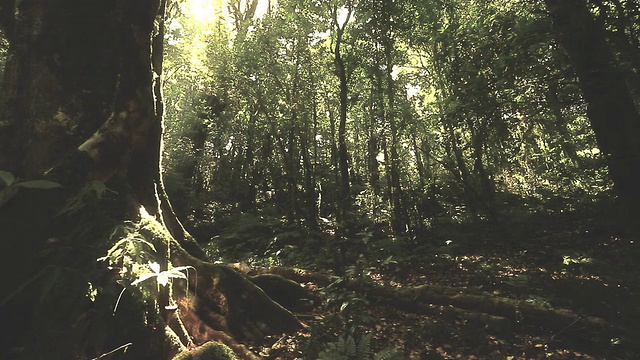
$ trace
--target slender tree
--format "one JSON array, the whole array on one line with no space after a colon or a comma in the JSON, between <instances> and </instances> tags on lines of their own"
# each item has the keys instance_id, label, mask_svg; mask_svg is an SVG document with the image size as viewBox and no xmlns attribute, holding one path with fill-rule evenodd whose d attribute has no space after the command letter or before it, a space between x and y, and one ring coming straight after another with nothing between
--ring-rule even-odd
<instances>
[{"instance_id":1,"label":"slender tree","mask_svg":"<svg viewBox=\"0 0 640 360\"><path fill-rule=\"evenodd\" d=\"M335 38L333 48L335 71L339 81L339 114L338 137L338 151L337 155L340 178L339 187L339 203L338 216L340 222L346 220L347 214L350 210L351 199L349 165L349 154L347 146L346 134L347 130L346 126L348 113L349 101L349 75L343 54L345 31L350 21L354 11L354 5L352 0L348 0L343 7L339 7L338 4L332 4L331 15L332 13L332 27L335 34ZM338 15L340 11L347 12L341 24Z\"/></svg>"}]
</instances>

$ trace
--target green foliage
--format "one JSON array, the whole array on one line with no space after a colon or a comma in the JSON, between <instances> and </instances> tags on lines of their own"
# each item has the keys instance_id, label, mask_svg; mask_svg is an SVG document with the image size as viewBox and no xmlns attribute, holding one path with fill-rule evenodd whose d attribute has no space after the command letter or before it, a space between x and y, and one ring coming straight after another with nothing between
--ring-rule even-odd
<instances>
[{"instance_id":1,"label":"green foliage","mask_svg":"<svg viewBox=\"0 0 640 360\"><path fill-rule=\"evenodd\" d=\"M110 240L114 243L104 256L97 261L106 263L108 269L118 273L119 277L124 280L119 299L126 289L135 289L142 298L158 307L156 299L161 292L171 293L170 285L173 279L181 279L188 282L188 270L195 269L191 266L185 266L173 267L165 254L158 252L157 246L169 247L170 236L163 227L156 220L141 209L141 219L136 223L130 222L116 227L111 233ZM114 309L114 314L121 300L117 299ZM160 262L166 263L166 269L162 269ZM155 279L153 283L149 282L150 279Z\"/></svg>"},{"instance_id":2,"label":"green foliage","mask_svg":"<svg viewBox=\"0 0 640 360\"><path fill-rule=\"evenodd\" d=\"M4 184L3 188L8 188L14 186L25 188L34 189L49 189L58 188L62 186L55 182L43 179L35 180L19 181L19 179L16 179L12 173L5 171L0 171L0 180L2 180Z\"/></svg>"},{"instance_id":3,"label":"green foliage","mask_svg":"<svg viewBox=\"0 0 640 360\"><path fill-rule=\"evenodd\" d=\"M223 344L213 342L209 342L200 346L195 349L183 352L177 355L172 360L192 360L197 359L220 360L236 360L237 358L231 348Z\"/></svg>"},{"instance_id":4,"label":"green foliage","mask_svg":"<svg viewBox=\"0 0 640 360\"><path fill-rule=\"evenodd\" d=\"M59 184L51 181L45 180L33 180L29 181L25 181L17 183L16 185L20 187L34 189L48 189L59 188L62 186Z\"/></svg>"},{"instance_id":5,"label":"green foliage","mask_svg":"<svg viewBox=\"0 0 640 360\"><path fill-rule=\"evenodd\" d=\"M273 240L274 232L279 226L279 220L264 216L260 216L249 213L243 213L226 218L221 226L223 230L221 235L215 238L213 244L218 250L223 250L225 253L234 258L241 258L246 257L250 254L265 254Z\"/></svg>"},{"instance_id":6,"label":"green foliage","mask_svg":"<svg viewBox=\"0 0 640 360\"><path fill-rule=\"evenodd\" d=\"M399 350L392 348L386 348L388 349L384 349L377 353L373 356L373 360L399 360L403 358L403 354Z\"/></svg>"},{"instance_id":7,"label":"green foliage","mask_svg":"<svg viewBox=\"0 0 640 360\"><path fill-rule=\"evenodd\" d=\"M105 261L112 266L117 266L124 268L134 266L134 264L145 264L155 258L157 255L156 247L142 236L140 232L140 224L131 222L117 226L110 235L111 241L115 241L114 245L108 250L106 255L98 259L98 261Z\"/></svg>"},{"instance_id":8,"label":"green foliage","mask_svg":"<svg viewBox=\"0 0 640 360\"><path fill-rule=\"evenodd\" d=\"M31 189L49 190L50 189L60 188L61 185L53 181L42 179L21 181L20 179L15 177L11 172L0 170L0 206L1 206L14 196L20 188Z\"/></svg>"},{"instance_id":9,"label":"green foliage","mask_svg":"<svg viewBox=\"0 0 640 360\"><path fill-rule=\"evenodd\" d=\"M355 269L348 269L345 277L341 277L321 290L322 297L324 301L323 305L330 313L311 325L311 334L304 347L305 357L310 358L331 359L402 359L403 353L397 349L384 349L376 354L372 349L373 334L367 330L375 327L375 317L370 314L370 302L360 294L343 288L348 277L352 281L361 281L363 286L366 290L366 282L371 280L365 273Z\"/></svg>"},{"instance_id":10,"label":"green foliage","mask_svg":"<svg viewBox=\"0 0 640 360\"><path fill-rule=\"evenodd\" d=\"M118 194L113 190L109 189L103 181L91 181L80 189L74 197L60 212L60 214L73 214L83 209L88 205L96 207L99 202L104 199L105 195L109 193Z\"/></svg>"},{"instance_id":11,"label":"green foliage","mask_svg":"<svg viewBox=\"0 0 640 360\"><path fill-rule=\"evenodd\" d=\"M570 255L564 255L563 258L563 262L562 260L563 265L568 266L574 264L578 265L583 264L589 264L593 262L593 259L589 257L583 255L579 255L574 257Z\"/></svg>"},{"instance_id":12,"label":"green foliage","mask_svg":"<svg viewBox=\"0 0 640 360\"><path fill-rule=\"evenodd\" d=\"M10 172L0 170L0 181L1 179L4 183L4 186L9 186L13 183L15 179L14 175Z\"/></svg>"},{"instance_id":13,"label":"green foliage","mask_svg":"<svg viewBox=\"0 0 640 360\"><path fill-rule=\"evenodd\" d=\"M374 354L370 347L371 345L372 334L370 333L361 337L358 341L349 335L339 338L338 341L328 344L325 350L317 360L399 360L404 358L403 353L397 349L389 348Z\"/></svg>"},{"instance_id":14,"label":"green foliage","mask_svg":"<svg viewBox=\"0 0 640 360\"><path fill-rule=\"evenodd\" d=\"M362 251L359 244L350 244L356 255L374 252L381 260L391 255L402 259L423 233L443 224L491 220L519 211L535 211L558 198L588 200L611 187L568 61L551 36L551 23L539 6L517 1L464 4L437 2L352 2L354 15L343 30L340 52L348 74L347 128L340 130L340 84L335 73L337 31L332 8L341 9L347 3L281 1L260 18L242 18L231 29L215 18L206 32L185 13L177 14L167 49L167 123L165 158L167 184L179 214L194 228L235 219L241 223L236 230L226 224L204 238L216 236L222 227L232 230L215 241L238 254L256 250L256 254L273 251L288 255L305 250L296 244L272 244L273 231L264 236L258 231L235 231L251 225L240 214L264 212L313 231L324 229L322 219L331 219L334 228L360 242L354 234L371 232L348 219L340 219L339 204L350 203L349 218L366 220L392 228L395 236L362 235L362 239L371 238ZM339 134L343 130L349 159L351 196L346 200L340 195ZM344 260L353 255L341 250Z\"/></svg>"}]
</instances>

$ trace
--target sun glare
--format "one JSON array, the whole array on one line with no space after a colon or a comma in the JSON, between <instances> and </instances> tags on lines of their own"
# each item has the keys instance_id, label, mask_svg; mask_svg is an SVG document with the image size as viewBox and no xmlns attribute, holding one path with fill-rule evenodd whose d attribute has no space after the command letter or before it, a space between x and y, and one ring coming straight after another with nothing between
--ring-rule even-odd
<instances>
[{"instance_id":1,"label":"sun glare","mask_svg":"<svg viewBox=\"0 0 640 360\"><path fill-rule=\"evenodd\" d=\"M267 12L268 8L269 1L267 0L258 0L258 5L255 13L255 17L260 18Z\"/></svg>"},{"instance_id":2,"label":"sun glare","mask_svg":"<svg viewBox=\"0 0 640 360\"><path fill-rule=\"evenodd\" d=\"M188 0L186 3L186 10L193 19L203 25L213 23L216 18L218 13L222 10L223 4L223 0Z\"/></svg>"},{"instance_id":3,"label":"sun glare","mask_svg":"<svg viewBox=\"0 0 640 360\"><path fill-rule=\"evenodd\" d=\"M214 22L219 14L224 14L224 16L228 16L227 7L228 0L187 0L186 5L186 11L190 16L193 19L203 25L210 24ZM258 0L258 5L254 17L260 18L267 12L269 1L267 0Z\"/></svg>"}]
</instances>

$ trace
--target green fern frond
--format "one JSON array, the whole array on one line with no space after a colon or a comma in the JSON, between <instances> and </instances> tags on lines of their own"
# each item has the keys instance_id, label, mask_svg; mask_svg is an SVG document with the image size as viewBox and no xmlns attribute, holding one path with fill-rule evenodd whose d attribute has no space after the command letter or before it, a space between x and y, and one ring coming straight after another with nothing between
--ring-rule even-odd
<instances>
[{"instance_id":1,"label":"green fern frond","mask_svg":"<svg viewBox=\"0 0 640 360\"><path fill-rule=\"evenodd\" d=\"M395 348L388 348L383 350L376 354L373 358L375 360L402 360L403 358L403 353L399 350Z\"/></svg>"},{"instance_id":2,"label":"green fern frond","mask_svg":"<svg viewBox=\"0 0 640 360\"><path fill-rule=\"evenodd\" d=\"M349 357L353 357L357 355L357 349L355 339L351 336L347 336L345 346L345 354Z\"/></svg>"},{"instance_id":3,"label":"green fern frond","mask_svg":"<svg viewBox=\"0 0 640 360\"><path fill-rule=\"evenodd\" d=\"M358 359L370 359L372 354L370 344L371 344L372 334L370 333L363 336L363 337L358 344L357 349L357 355Z\"/></svg>"},{"instance_id":4,"label":"green fern frond","mask_svg":"<svg viewBox=\"0 0 640 360\"><path fill-rule=\"evenodd\" d=\"M322 354L318 359L319 360L349 360L348 356L342 352L340 351L339 347L340 346L335 343L331 344L329 344L327 351Z\"/></svg>"}]
</instances>

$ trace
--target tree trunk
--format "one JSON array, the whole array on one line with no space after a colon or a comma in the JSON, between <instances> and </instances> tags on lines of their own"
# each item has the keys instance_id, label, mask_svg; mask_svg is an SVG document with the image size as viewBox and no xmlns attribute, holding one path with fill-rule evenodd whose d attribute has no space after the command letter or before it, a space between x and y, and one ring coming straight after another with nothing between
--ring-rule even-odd
<instances>
[{"instance_id":1,"label":"tree trunk","mask_svg":"<svg viewBox=\"0 0 640 360\"><path fill-rule=\"evenodd\" d=\"M623 206L628 212L628 220L635 221L640 211L640 190L635 173L640 166L640 117L627 83L625 73L620 70L615 57L606 40L604 29L595 22L584 0L569 1L557 0L545 0L554 22L559 44L566 50L577 74L581 88L588 105L588 115L600 149L607 162L610 174Z\"/></svg>"},{"instance_id":2,"label":"tree trunk","mask_svg":"<svg viewBox=\"0 0 640 360\"><path fill-rule=\"evenodd\" d=\"M298 329L302 326L290 313L274 303L246 279L226 267L209 264L198 259L205 256L174 215L163 188L159 167L163 108L159 85L162 30L154 27L162 1L62 0L53 5L49 1L31 0L1 5L3 14L10 5L11 21L2 21L2 27L10 36L10 57L3 86L7 108L0 111L0 138L7 150L0 158L0 169L11 172L17 179L0 190L0 232L5 240L0 243L0 272L13 275L0 288L0 319L10 334L0 340L0 358L20 359L61 358L94 358L114 349L130 348L121 359L167 359L189 342L189 334L181 333L181 322L191 330L208 328L222 336L208 332L195 336L202 342L213 339L227 342L241 358L257 358L234 339L255 340L265 335ZM183 293L178 282L173 293L159 285L155 298L134 286L122 273L134 274L132 268L148 269L146 262L159 262L161 272L177 265L196 267L199 275L188 284L197 290L197 295ZM95 262L116 242L136 245L135 251L114 247L132 261L115 266L112 252L105 261ZM35 189L20 187L22 180L45 179L52 181ZM176 303L180 309L174 313L164 306ZM141 206L151 215L145 221Z\"/></svg>"},{"instance_id":3,"label":"tree trunk","mask_svg":"<svg viewBox=\"0 0 640 360\"><path fill-rule=\"evenodd\" d=\"M369 130L368 128L369 138L367 144L367 153L369 176L369 181L374 197L375 197L374 202L378 201L377 197L381 194L380 185L380 171L379 169L380 165L377 158L379 154L379 145L378 136L377 115L374 109L374 89L372 89L370 97L371 97L369 110L370 114ZM374 218L376 212L374 210Z\"/></svg>"},{"instance_id":4,"label":"tree trunk","mask_svg":"<svg viewBox=\"0 0 640 360\"><path fill-rule=\"evenodd\" d=\"M478 184L479 191L475 191L478 193L478 200L489 219L496 220L497 214L497 207L495 195L495 187L491 178L486 168L484 161L485 156L484 152L486 140L487 126L486 120L481 119L477 125L472 119L467 118L465 121L469 129L471 136L471 144L473 160L473 168L474 176Z\"/></svg>"},{"instance_id":5,"label":"tree trunk","mask_svg":"<svg viewBox=\"0 0 640 360\"><path fill-rule=\"evenodd\" d=\"M246 144L246 154L244 158L243 165L242 177L244 188L241 194L240 209L243 213L256 208L257 185L256 182L257 176L254 162L255 154L256 133L255 124L257 120L255 113L252 108L249 117Z\"/></svg>"},{"instance_id":6,"label":"tree trunk","mask_svg":"<svg viewBox=\"0 0 640 360\"><path fill-rule=\"evenodd\" d=\"M472 184L471 173L465 160L458 136L455 132L453 125L451 125L449 119L445 119L443 122L449 136L448 142L446 144L448 151L448 155L452 156L455 163L455 167L451 167L450 170L462 189L462 193L463 199L468 208L469 212L475 215L478 215L479 197L474 187Z\"/></svg>"},{"instance_id":7,"label":"tree trunk","mask_svg":"<svg viewBox=\"0 0 640 360\"><path fill-rule=\"evenodd\" d=\"M393 60L394 42L390 34L391 30L388 23L384 33L384 46L387 87L386 90L387 102L387 109L386 120L388 121L390 129L390 161L389 165L390 177L390 192L392 208L392 215L391 224L392 228L397 235L406 232L405 227L407 222L404 214L405 210L402 203L402 195L403 193L400 181L400 161L398 151L399 142L398 137L397 114L395 102L395 81L393 77Z\"/></svg>"},{"instance_id":8,"label":"tree trunk","mask_svg":"<svg viewBox=\"0 0 640 360\"><path fill-rule=\"evenodd\" d=\"M340 196L340 172L338 162L338 151L336 131L336 122L334 112L332 106L330 97L327 90L325 88L325 100L329 119L330 131L330 138L331 142L330 147L330 160L332 171L332 180L335 187L331 194L332 198L328 203L329 204L327 212L333 211L336 215L336 220L340 223L342 220L342 213L340 209L340 204L338 200Z\"/></svg>"},{"instance_id":9,"label":"tree trunk","mask_svg":"<svg viewBox=\"0 0 640 360\"><path fill-rule=\"evenodd\" d=\"M348 14L343 24L338 24L337 11L337 7L333 8L333 20L336 31L336 41L334 49L334 61L339 82L339 114L338 137L338 158L340 179L339 188L339 207L338 211L339 217L345 221L351 206L350 193L350 182L348 156L348 151L346 141L346 126L348 110L348 97L349 91L346 67L342 55L342 45L343 37L346 26L349 22L353 8L349 5L347 9Z\"/></svg>"},{"instance_id":10,"label":"tree trunk","mask_svg":"<svg viewBox=\"0 0 640 360\"><path fill-rule=\"evenodd\" d=\"M316 196L315 187L316 189L315 170L312 161L313 155L309 143L312 142L313 134L309 121L305 121L305 129L300 134L301 143L300 148L304 172L304 210L305 220L308 226L312 229L317 229L317 219ZM315 111L313 115L315 123Z\"/></svg>"}]
</instances>

